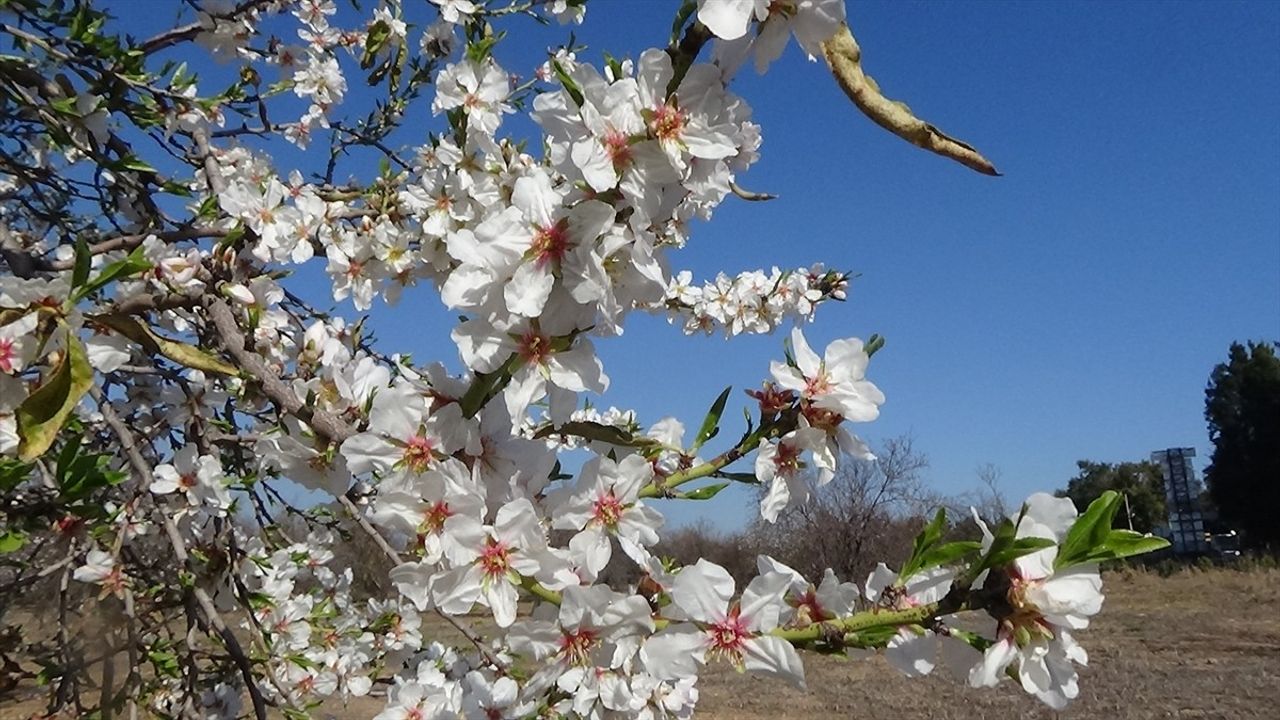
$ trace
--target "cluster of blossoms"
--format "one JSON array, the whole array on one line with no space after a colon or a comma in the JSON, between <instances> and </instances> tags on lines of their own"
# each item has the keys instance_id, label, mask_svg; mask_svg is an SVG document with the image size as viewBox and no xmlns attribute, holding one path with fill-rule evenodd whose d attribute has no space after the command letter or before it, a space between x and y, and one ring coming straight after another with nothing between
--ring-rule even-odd
<instances>
[{"instance_id":1,"label":"cluster of blossoms","mask_svg":"<svg viewBox=\"0 0 1280 720\"><path fill-rule=\"evenodd\" d=\"M835 476L842 458L874 459L847 424L876 420L885 395L865 376L876 341L835 340L819 355L795 326L786 362L774 362L742 439L714 456L703 447L719 430L723 395L691 441L676 417L644 425L635 412L584 405L610 385L593 341L620 335L630 311L661 314L688 332L763 333L809 321L821 302L846 299L848 275L821 267L722 274L701 285L669 264L758 158L761 130L728 82L749 56L763 72L793 34L810 57L842 27L842 0L697 0L679 16L691 39L596 67L562 47L525 83L497 63L493 20L520 13L581 23L584 3L565 0L500 7L476 0L435 0L431 23L412 23L398 0L380 1L371 20L347 27L333 0L205 1L193 27L149 40L124 62L193 38L219 61L241 64L240 83L211 99L184 69L128 74L111 103L82 89L56 101L70 128L22 151L33 164L60 149L72 195L108 175L115 235L96 244L59 245L56 216L21 219L26 245L9 240L9 209L0 218L9 275L0 281L0 493L25 482L44 503L26 521L55 529L67 574L161 631L129 635L155 672L130 676L126 697L168 715L241 716L246 696L259 718L273 705L300 715L321 699L367 695L378 681L389 684L382 718L689 717L698 701L698 673L712 661L804 686L800 649L883 655L906 675L924 675L942 663L976 687L1009 674L1054 708L1078 694L1073 664L1086 661L1073 636L1101 606L1097 547L1078 547L1071 503L1034 495L1020 515L983 530L985 542L939 544L941 515L899 573L880 565L861 586L828 571L816 584L767 556L740 592L726 569L705 560L674 568L654 552L665 523L657 501L711 498L725 484L690 485L721 476L762 486L761 515L771 523ZM378 352L360 323L319 310L295 293L303 265L328 281L328 297L362 311L434 288L451 314L460 370ZM385 143L426 84L443 130L400 156ZM355 573L334 553L353 533L374 549L389 597L360 600ZM323 134L331 146L328 167L282 172L257 138L275 135L304 148ZM172 178L132 157L103 157L144 134L186 154L190 175ZM354 65L390 94L355 124L339 116ZM214 638L216 663L186 640L188 670L174 671L173 607ZM335 182L335 164L351 148L379 150L387 163L373 182ZM540 131L539 154L501 132L506 117L526 110ZM984 609L996 620L993 641L952 626L953 614ZM450 622L470 643L453 649L431 639L426 612ZM147 198L162 190L188 216L179 224ZM277 95L305 110L273 124ZM111 168L80 181L73 168L83 162ZM727 466L754 453L754 473L728 473ZM477 614L497 628L486 639L468 625ZM158 136L119 130L142 116ZM695 62L710 34L716 37L712 63ZM276 66L278 82L265 87L256 67ZM608 567L623 568L633 582L605 582ZM66 92L34 83L31 92Z\"/></svg>"},{"instance_id":2,"label":"cluster of blossoms","mask_svg":"<svg viewBox=\"0 0 1280 720\"><path fill-rule=\"evenodd\" d=\"M711 335L718 327L730 336L746 333L771 333L786 321L802 321L811 318L817 304L826 299L845 300L847 293L847 278L842 274L826 270L819 264L810 268L784 272L775 267L768 273L759 270L744 272L733 278L721 273L711 282L695 285L690 271L681 271L672 278L666 290L665 298L671 322L681 319L686 333L704 332Z\"/></svg>"}]
</instances>

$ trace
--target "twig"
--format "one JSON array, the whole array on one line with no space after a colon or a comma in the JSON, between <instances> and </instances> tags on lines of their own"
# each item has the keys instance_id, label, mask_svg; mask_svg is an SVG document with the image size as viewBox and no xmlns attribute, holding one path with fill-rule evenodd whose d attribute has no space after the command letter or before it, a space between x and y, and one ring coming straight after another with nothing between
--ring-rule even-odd
<instances>
[{"instance_id":1,"label":"twig","mask_svg":"<svg viewBox=\"0 0 1280 720\"><path fill-rule=\"evenodd\" d=\"M905 104L885 98L874 80L865 74L861 66L861 51L847 24L842 24L836 34L822 44L823 54L832 72L843 90L863 113L881 127L917 146L956 161L979 172L993 177L1001 174L976 148L943 133L932 125L916 117Z\"/></svg>"},{"instance_id":2,"label":"twig","mask_svg":"<svg viewBox=\"0 0 1280 720\"><path fill-rule=\"evenodd\" d=\"M207 592L197 585L191 584L188 590L198 604L203 614L222 641L228 653L240 671L251 697L256 717L260 720L267 718L267 703L255 679L252 665L234 634L221 616ZM93 389L93 394L104 419L116 434L130 464L146 487L151 486L153 478L150 465L138 450L136 438L99 391ZM183 538L169 515L164 512L163 506L157 505L156 511L178 562L187 572L194 572Z\"/></svg>"},{"instance_id":3,"label":"twig","mask_svg":"<svg viewBox=\"0 0 1280 720\"><path fill-rule=\"evenodd\" d=\"M734 195L744 200L755 202L758 201L766 201L775 199L779 196L773 194L746 190L739 186L736 182L731 180L729 184L730 189Z\"/></svg>"},{"instance_id":4,"label":"twig","mask_svg":"<svg viewBox=\"0 0 1280 720\"><path fill-rule=\"evenodd\" d=\"M277 375L271 370L257 353L246 348L246 340L226 302L218 298L211 297L205 302L208 313L227 351L241 368L258 382L263 392L282 412L293 415L305 421L318 434L335 443L339 443L355 434L355 430L337 417L325 411L308 405ZM379 531L370 524L351 500L344 495L338 499L354 520L388 558L398 565L404 561L386 541ZM474 644L487 661L500 668L506 667L484 643L482 636L465 623L437 609L434 611Z\"/></svg>"}]
</instances>

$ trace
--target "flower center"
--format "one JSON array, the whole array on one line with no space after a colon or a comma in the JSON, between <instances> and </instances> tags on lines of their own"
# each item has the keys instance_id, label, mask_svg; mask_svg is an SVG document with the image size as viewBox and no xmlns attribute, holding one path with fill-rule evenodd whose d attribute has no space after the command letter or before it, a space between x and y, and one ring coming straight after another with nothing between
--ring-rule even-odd
<instances>
[{"instance_id":1,"label":"flower center","mask_svg":"<svg viewBox=\"0 0 1280 720\"><path fill-rule=\"evenodd\" d=\"M794 600L794 604L797 609L807 615L809 622L814 622L829 619L829 615L822 607L813 590L809 590Z\"/></svg>"},{"instance_id":2,"label":"flower center","mask_svg":"<svg viewBox=\"0 0 1280 720\"><path fill-rule=\"evenodd\" d=\"M8 373L12 373L14 368L14 359L17 353L14 349L14 341L9 338L0 338L0 371Z\"/></svg>"},{"instance_id":3,"label":"flower center","mask_svg":"<svg viewBox=\"0 0 1280 720\"><path fill-rule=\"evenodd\" d=\"M1055 636L1053 632L1037 607L1025 597L1028 589L1039 582L1013 577L1005 597L1011 610L1010 614L1000 620L1000 632L1014 639L1019 646L1025 646L1037 635L1049 639Z\"/></svg>"},{"instance_id":4,"label":"flower center","mask_svg":"<svg viewBox=\"0 0 1280 720\"><path fill-rule=\"evenodd\" d=\"M778 473L784 475L791 475L798 471L802 466L800 459L802 448L790 444L786 442L783 442L778 445L776 454L774 458L774 463Z\"/></svg>"},{"instance_id":5,"label":"flower center","mask_svg":"<svg viewBox=\"0 0 1280 720\"><path fill-rule=\"evenodd\" d=\"M624 509L623 503L614 494L611 490L596 499L594 503L594 520L606 527L612 529L616 528Z\"/></svg>"},{"instance_id":6,"label":"flower center","mask_svg":"<svg viewBox=\"0 0 1280 720\"><path fill-rule=\"evenodd\" d=\"M831 392L832 387L830 382L824 369L820 369L815 377L806 379L806 383L804 393L806 397L817 397Z\"/></svg>"},{"instance_id":7,"label":"flower center","mask_svg":"<svg viewBox=\"0 0 1280 720\"><path fill-rule=\"evenodd\" d=\"M525 333L518 342L518 352L523 360L540 365L545 364L546 359L551 353L550 339L531 330Z\"/></svg>"},{"instance_id":8,"label":"flower center","mask_svg":"<svg viewBox=\"0 0 1280 720\"><path fill-rule=\"evenodd\" d=\"M795 0L771 0L768 9L768 15L771 17L776 15L786 18L794 17L797 11Z\"/></svg>"},{"instance_id":9,"label":"flower center","mask_svg":"<svg viewBox=\"0 0 1280 720\"><path fill-rule=\"evenodd\" d=\"M479 562L485 574L490 578L495 578L505 574L509 568L509 562L512 549L500 540L489 539L481 552Z\"/></svg>"},{"instance_id":10,"label":"flower center","mask_svg":"<svg viewBox=\"0 0 1280 720\"><path fill-rule=\"evenodd\" d=\"M629 138L621 132L611 128L606 134L602 141L616 171L621 171L630 165L633 159Z\"/></svg>"},{"instance_id":11,"label":"flower center","mask_svg":"<svg viewBox=\"0 0 1280 720\"><path fill-rule=\"evenodd\" d=\"M760 409L763 414L774 414L790 408L795 399L794 393L789 390L781 390L770 382L766 382L760 391L747 390L747 394L759 401Z\"/></svg>"},{"instance_id":12,"label":"flower center","mask_svg":"<svg viewBox=\"0 0 1280 720\"><path fill-rule=\"evenodd\" d=\"M560 652L574 665L588 665L591 650L598 644L598 638L595 631L588 629L582 629L572 632L565 631L560 640Z\"/></svg>"},{"instance_id":13,"label":"flower center","mask_svg":"<svg viewBox=\"0 0 1280 720\"><path fill-rule=\"evenodd\" d=\"M442 499L429 506L424 512L421 529L428 533L439 534L442 530L446 520L454 514L447 503Z\"/></svg>"},{"instance_id":14,"label":"flower center","mask_svg":"<svg viewBox=\"0 0 1280 720\"><path fill-rule=\"evenodd\" d=\"M532 242L532 251L538 265L542 266L549 262L558 264L562 260L568 249L569 241L566 220L563 219L551 226L538 228Z\"/></svg>"},{"instance_id":15,"label":"flower center","mask_svg":"<svg viewBox=\"0 0 1280 720\"><path fill-rule=\"evenodd\" d=\"M434 459L434 448L430 440L421 435L416 435L408 440L403 452L402 460L406 467L415 472L420 473L426 470Z\"/></svg>"},{"instance_id":16,"label":"flower center","mask_svg":"<svg viewBox=\"0 0 1280 720\"><path fill-rule=\"evenodd\" d=\"M685 114L673 105L662 105L655 110L649 124L650 131L660 140L666 141L679 139L685 127Z\"/></svg>"},{"instance_id":17,"label":"flower center","mask_svg":"<svg viewBox=\"0 0 1280 720\"><path fill-rule=\"evenodd\" d=\"M802 406L802 413L811 426L826 431L831 431L838 427L844 420L842 415L834 411L814 406L805 402Z\"/></svg>"},{"instance_id":18,"label":"flower center","mask_svg":"<svg viewBox=\"0 0 1280 720\"><path fill-rule=\"evenodd\" d=\"M709 654L718 655L736 664L740 664L745 642L750 637L745 623L740 616L740 608L734 607L727 616L718 622L711 624L708 628L710 643Z\"/></svg>"}]
</instances>

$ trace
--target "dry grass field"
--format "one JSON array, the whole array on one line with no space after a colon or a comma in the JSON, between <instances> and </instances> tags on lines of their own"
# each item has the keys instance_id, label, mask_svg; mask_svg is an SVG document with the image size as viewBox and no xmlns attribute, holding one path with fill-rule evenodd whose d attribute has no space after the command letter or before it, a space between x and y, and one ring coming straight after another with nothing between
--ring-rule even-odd
<instances>
[{"instance_id":1,"label":"dry grass field","mask_svg":"<svg viewBox=\"0 0 1280 720\"><path fill-rule=\"evenodd\" d=\"M740 674L721 666L704 674L698 718L705 720L822 720L841 717L874 720L1021 718L1095 718L1129 720L1152 718L1280 718L1280 571L1185 570L1166 578L1147 572L1110 573L1105 577L1107 599L1101 616L1079 638L1089 651L1091 665L1081 671L1081 697L1064 712L1056 714L1009 682L996 690L971 690L942 675L911 681L896 674L881 658L855 662L805 656L809 692L797 692L780 683ZM30 718L41 709L37 688L29 687L0 699L0 720ZM321 708L317 716L343 720L371 717L383 707L380 699L366 698L347 707L335 704Z\"/></svg>"}]
</instances>

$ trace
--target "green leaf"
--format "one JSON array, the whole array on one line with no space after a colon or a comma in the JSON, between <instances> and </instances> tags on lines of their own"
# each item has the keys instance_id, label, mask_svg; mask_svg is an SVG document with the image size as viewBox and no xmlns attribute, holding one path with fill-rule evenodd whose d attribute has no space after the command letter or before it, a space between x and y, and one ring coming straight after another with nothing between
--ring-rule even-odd
<instances>
[{"instance_id":1,"label":"green leaf","mask_svg":"<svg viewBox=\"0 0 1280 720\"><path fill-rule=\"evenodd\" d=\"M78 118L81 117L76 106L77 99L74 97L55 99L49 103L51 108L59 113Z\"/></svg>"},{"instance_id":2,"label":"green leaf","mask_svg":"<svg viewBox=\"0 0 1280 720\"><path fill-rule=\"evenodd\" d=\"M720 477L737 482L751 484L759 484L759 479L753 472L745 472L725 471L721 470L713 473L713 477Z\"/></svg>"},{"instance_id":3,"label":"green leaf","mask_svg":"<svg viewBox=\"0 0 1280 720\"><path fill-rule=\"evenodd\" d=\"M908 560L902 567L899 574L899 579L904 580L922 569L922 561L925 554L941 539L946 523L945 510L939 508L932 521L927 524L916 537L914 541L912 554Z\"/></svg>"},{"instance_id":4,"label":"green leaf","mask_svg":"<svg viewBox=\"0 0 1280 720\"><path fill-rule=\"evenodd\" d=\"M72 277L72 288L77 288L84 284L88 277L91 267L91 255L87 244L82 235L76 238L75 247L75 252L74 265Z\"/></svg>"},{"instance_id":5,"label":"green leaf","mask_svg":"<svg viewBox=\"0 0 1280 720\"><path fill-rule=\"evenodd\" d=\"M208 195L201 203L197 211L197 217L204 219L212 219L217 217L220 207L217 195Z\"/></svg>"},{"instance_id":6,"label":"green leaf","mask_svg":"<svg viewBox=\"0 0 1280 720\"><path fill-rule=\"evenodd\" d=\"M131 316L111 314L90 315L90 319L122 334L151 352L160 354L174 362L189 368L231 376L237 376L240 371L236 368L213 355L195 346L166 338L155 333L150 327Z\"/></svg>"},{"instance_id":7,"label":"green leaf","mask_svg":"<svg viewBox=\"0 0 1280 720\"><path fill-rule=\"evenodd\" d=\"M672 30L669 43L671 47L676 47L679 43L682 30L689 19L697 9L697 4L696 0L684 0L676 15L672 25Z\"/></svg>"},{"instance_id":8,"label":"green leaf","mask_svg":"<svg viewBox=\"0 0 1280 720\"><path fill-rule=\"evenodd\" d=\"M679 497L692 500L705 500L713 498L721 491L732 483L718 483L682 493Z\"/></svg>"},{"instance_id":9,"label":"green leaf","mask_svg":"<svg viewBox=\"0 0 1280 720\"><path fill-rule=\"evenodd\" d=\"M360 63L360 67L366 70L373 66L377 55L385 46L391 35L390 25L385 20L378 20L370 26L365 43L365 51Z\"/></svg>"},{"instance_id":10,"label":"green leaf","mask_svg":"<svg viewBox=\"0 0 1280 720\"><path fill-rule=\"evenodd\" d=\"M171 180L167 180L162 184L162 188L165 192L183 197L191 197L193 194L190 188L185 184Z\"/></svg>"},{"instance_id":11,"label":"green leaf","mask_svg":"<svg viewBox=\"0 0 1280 720\"><path fill-rule=\"evenodd\" d=\"M155 174L157 172L155 168L135 156L130 155L110 164L111 169L118 170L127 170L139 172Z\"/></svg>"},{"instance_id":12,"label":"green leaf","mask_svg":"<svg viewBox=\"0 0 1280 720\"><path fill-rule=\"evenodd\" d=\"M10 458L0 458L0 491L8 491L15 488L28 478L33 467L31 464L19 462Z\"/></svg>"},{"instance_id":13,"label":"green leaf","mask_svg":"<svg viewBox=\"0 0 1280 720\"><path fill-rule=\"evenodd\" d=\"M139 273L152 268L151 264L145 257L142 246L133 250L127 257L106 265L97 276L81 285L70 297L73 304L95 292L113 281Z\"/></svg>"},{"instance_id":14,"label":"green leaf","mask_svg":"<svg viewBox=\"0 0 1280 720\"><path fill-rule=\"evenodd\" d=\"M29 395L17 408L16 415L19 439L18 458L24 461L30 461L44 454L52 444L63 424L92 385L93 371L88 362L83 344L71 330L66 330L66 352L42 385Z\"/></svg>"},{"instance_id":15,"label":"green leaf","mask_svg":"<svg viewBox=\"0 0 1280 720\"><path fill-rule=\"evenodd\" d=\"M496 45L505 35L505 30L479 39L468 42L465 51L466 58L475 62L480 63L487 59Z\"/></svg>"},{"instance_id":16,"label":"green leaf","mask_svg":"<svg viewBox=\"0 0 1280 720\"><path fill-rule=\"evenodd\" d=\"M1046 538L1026 537L1020 539L1016 537L1017 528L1028 509L1024 505L1016 521L1006 518L994 530L991 544L984 556L970 567L967 578L959 584L970 582L983 570L1002 567L1023 556L1054 545L1054 541Z\"/></svg>"},{"instance_id":17,"label":"green leaf","mask_svg":"<svg viewBox=\"0 0 1280 720\"><path fill-rule=\"evenodd\" d=\"M605 63L610 69L614 78L620 78L624 76L623 69L620 62L606 51L604 54Z\"/></svg>"},{"instance_id":18,"label":"green leaf","mask_svg":"<svg viewBox=\"0 0 1280 720\"><path fill-rule=\"evenodd\" d=\"M885 339L880 334L872 334L865 344L864 349L869 358L873 355L885 346Z\"/></svg>"},{"instance_id":19,"label":"green leaf","mask_svg":"<svg viewBox=\"0 0 1280 720\"><path fill-rule=\"evenodd\" d=\"M584 97L581 90L577 84L568 74L557 60L553 58L551 62L555 75L577 106L581 107L584 101Z\"/></svg>"},{"instance_id":20,"label":"green leaf","mask_svg":"<svg viewBox=\"0 0 1280 720\"><path fill-rule=\"evenodd\" d=\"M935 546L921 556L920 571L934 567L950 565L965 557L981 550L981 543L977 541L957 541Z\"/></svg>"},{"instance_id":21,"label":"green leaf","mask_svg":"<svg viewBox=\"0 0 1280 720\"><path fill-rule=\"evenodd\" d=\"M523 361L518 353L512 353L500 368L490 373L476 373L471 384L459 403L465 418L472 418L494 397L508 385L514 373L519 367Z\"/></svg>"},{"instance_id":22,"label":"green leaf","mask_svg":"<svg viewBox=\"0 0 1280 720\"><path fill-rule=\"evenodd\" d=\"M162 676L174 677L175 678L180 676L180 667L176 656L173 652L152 650L147 652L147 656L158 674Z\"/></svg>"},{"instance_id":23,"label":"green leaf","mask_svg":"<svg viewBox=\"0 0 1280 720\"><path fill-rule=\"evenodd\" d=\"M1114 491L1108 490L1091 503L1087 510L1075 520L1063 543L1055 561L1055 569L1085 562L1089 562L1094 550L1105 545L1110 535L1114 516L1118 509L1122 496Z\"/></svg>"},{"instance_id":24,"label":"green leaf","mask_svg":"<svg viewBox=\"0 0 1280 720\"><path fill-rule=\"evenodd\" d=\"M1126 530L1114 530L1109 535L1105 545L1111 556L1110 559L1118 559L1157 551L1169 547L1170 543L1167 539L1158 536Z\"/></svg>"},{"instance_id":25,"label":"green leaf","mask_svg":"<svg viewBox=\"0 0 1280 720\"><path fill-rule=\"evenodd\" d=\"M984 563L984 567L1002 567L1008 565L1018 558L1055 545L1055 541L1049 538L1031 537L1024 537L1013 541L996 552L988 554L987 559Z\"/></svg>"},{"instance_id":26,"label":"green leaf","mask_svg":"<svg viewBox=\"0 0 1280 720\"><path fill-rule=\"evenodd\" d=\"M704 419L690 450L691 454L696 453L704 444L718 433L719 423L732 387L726 387L713 403Z\"/></svg>"},{"instance_id":27,"label":"green leaf","mask_svg":"<svg viewBox=\"0 0 1280 720\"><path fill-rule=\"evenodd\" d=\"M27 541L27 537L26 533L20 530L6 530L0 533L0 554L6 554L15 552L24 547Z\"/></svg>"},{"instance_id":28,"label":"green leaf","mask_svg":"<svg viewBox=\"0 0 1280 720\"><path fill-rule=\"evenodd\" d=\"M120 483L125 478L125 473L110 469L111 456L103 453L81 453L82 447L79 436L74 436L66 442L58 458L54 474L63 497L72 502L83 499L96 489Z\"/></svg>"}]
</instances>

